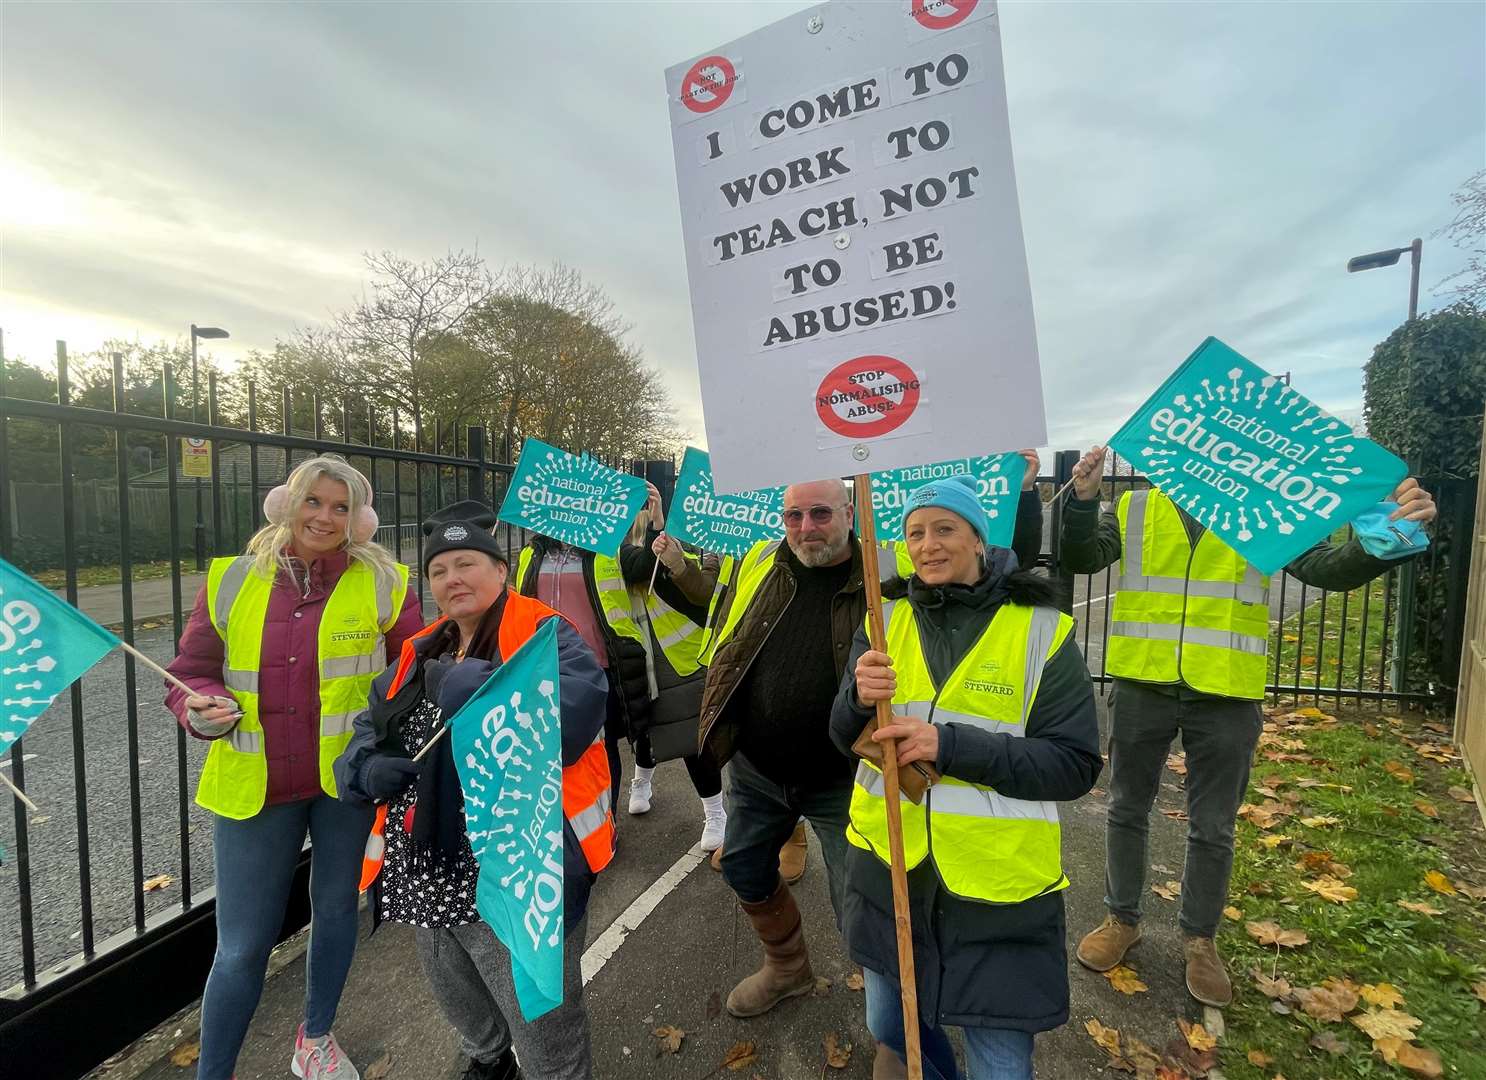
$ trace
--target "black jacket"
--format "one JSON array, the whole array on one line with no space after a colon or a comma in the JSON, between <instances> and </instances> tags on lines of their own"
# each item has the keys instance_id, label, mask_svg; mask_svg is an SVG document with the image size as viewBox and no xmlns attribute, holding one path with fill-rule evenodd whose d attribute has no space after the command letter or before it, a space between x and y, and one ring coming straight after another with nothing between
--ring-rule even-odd
<instances>
[{"instance_id":1,"label":"black jacket","mask_svg":"<svg viewBox=\"0 0 1486 1080\"><path fill-rule=\"evenodd\" d=\"M1069 1005L1063 896L1059 891L1015 904L991 904L958 898L944 888L930 858L908 872L912 930L921 1016L929 1023L1045 1031L1067 1022ZM1102 767L1092 685L1084 660L1071 633L1046 667L1022 738L955 723L941 724L938 768L943 774L987 786L1016 799L1071 801L1089 792ZM1055 607L1055 593L1046 578L1009 569L1015 565L1006 549L993 549L993 563L977 585L934 588L910 578L906 592L918 624L930 672L938 684L969 649L1004 602ZM889 869L873 853L849 846L842 930L854 961L896 979L897 960ZM830 733L845 754L873 714L855 699L855 663L868 646L865 630L858 632L832 714Z\"/></svg>"}]
</instances>

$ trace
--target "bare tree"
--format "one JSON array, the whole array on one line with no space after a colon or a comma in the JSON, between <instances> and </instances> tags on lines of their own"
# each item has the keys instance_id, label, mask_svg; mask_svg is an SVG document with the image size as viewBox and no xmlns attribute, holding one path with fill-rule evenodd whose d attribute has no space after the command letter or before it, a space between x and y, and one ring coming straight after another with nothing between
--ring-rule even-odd
<instances>
[{"instance_id":1,"label":"bare tree","mask_svg":"<svg viewBox=\"0 0 1486 1080\"><path fill-rule=\"evenodd\" d=\"M1435 236L1448 236L1456 247L1464 249L1469 255L1465 266L1442 280L1435 288L1436 293L1453 282L1446 294L1458 297L1479 307L1486 307L1486 170L1482 170L1467 179L1451 198L1457 209L1451 224L1436 232Z\"/></svg>"}]
</instances>

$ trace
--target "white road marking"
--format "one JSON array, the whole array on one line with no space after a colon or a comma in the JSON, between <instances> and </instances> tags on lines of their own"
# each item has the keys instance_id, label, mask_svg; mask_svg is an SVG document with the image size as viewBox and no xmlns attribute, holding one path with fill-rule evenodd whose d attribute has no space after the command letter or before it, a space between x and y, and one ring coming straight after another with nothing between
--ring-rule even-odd
<instances>
[{"instance_id":1,"label":"white road marking","mask_svg":"<svg viewBox=\"0 0 1486 1080\"><path fill-rule=\"evenodd\" d=\"M694 845L625 909L583 953L581 964L583 985L587 985L619 950L628 934L638 928L668 894L674 890L699 864L710 857L710 853L702 851L699 845Z\"/></svg>"}]
</instances>

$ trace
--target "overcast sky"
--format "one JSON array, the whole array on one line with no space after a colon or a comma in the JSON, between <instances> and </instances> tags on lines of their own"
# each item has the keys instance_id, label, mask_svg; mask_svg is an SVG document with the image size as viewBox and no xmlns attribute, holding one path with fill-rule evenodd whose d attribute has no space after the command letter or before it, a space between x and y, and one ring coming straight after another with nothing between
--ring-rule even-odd
<instances>
[{"instance_id":1,"label":"overcast sky","mask_svg":"<svg viewBox=\"0 0 1486 1080\"><path fill-rule=\"evenodd\" d=\"M228 359L344 307L361 286L361 251L387 248L419 259L477 245L490 264L568 262L609 292L672 389L680 421L700 443L703 431L662 70L808 5L751 3L277 4L26 4L0 3L0 317L8 355L48 361L59 336L80 351L111 337L181 337L190 321L229 328ZM1361 363L1406 313L1407 266L1347 276L1347 257L1425 237L1422 308L1443 303L1429 288L1464 260L1433 232L1451 219L1450 193L1486 162L1486 3L1120 3L1003 3L1001 16L1013 140L1053 446L1105 439L1203 337L1212 333L1337 411L1361 403Z\"/></svg>"}]
</instances>

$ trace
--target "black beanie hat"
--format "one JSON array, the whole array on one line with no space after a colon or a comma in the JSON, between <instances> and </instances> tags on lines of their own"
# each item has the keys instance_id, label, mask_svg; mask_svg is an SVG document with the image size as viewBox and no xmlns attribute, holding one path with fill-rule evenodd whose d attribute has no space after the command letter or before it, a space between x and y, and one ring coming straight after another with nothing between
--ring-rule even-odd
<instances>
[{"instance_id":1,"label":"black beanie hat","mask_svg":"<svg viewBox=\"0 0 1486 1080\"><path fill-rule=\"evenodd\" d=\"M436 512L421 524L422 531L427 539L424 545L422 570L426 577L429 564L434 557L446 551L465 549L485 552L509 568L509 560L490 531L497 521L496 512L484 504L473 500L462 500Z\"/></svg>"}]
</instances>

